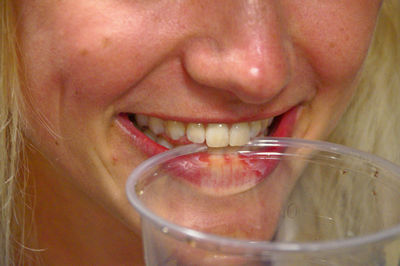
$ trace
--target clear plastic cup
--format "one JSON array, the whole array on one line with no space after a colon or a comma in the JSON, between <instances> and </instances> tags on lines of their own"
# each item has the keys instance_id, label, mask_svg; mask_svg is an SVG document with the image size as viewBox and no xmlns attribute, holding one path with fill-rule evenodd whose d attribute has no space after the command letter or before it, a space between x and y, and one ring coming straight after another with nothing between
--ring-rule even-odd
<instances>
[{"instance_id":1,"label":"clear plastic cup","mask_svg":"<svg viewBox=\"0 0 400 266\"><path fill-rule=\"evenodd\" d=\"M370 154L331 143L281 138L258 139L243 147L234 148L214 149L201 145L190 145L174 149L151 158L136 168L127 181L127 194L131 203L141 216L145 259L147 265L399 265L400 251L400 167Z\"/></svg>"}]
</instances>

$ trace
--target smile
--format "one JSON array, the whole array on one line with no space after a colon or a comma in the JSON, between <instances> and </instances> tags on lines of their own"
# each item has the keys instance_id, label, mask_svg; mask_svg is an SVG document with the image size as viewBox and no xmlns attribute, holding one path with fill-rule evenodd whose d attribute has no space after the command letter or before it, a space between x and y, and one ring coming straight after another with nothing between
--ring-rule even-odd
<instances>
[{"instance_id":1,"label":"smile","mask_svg":"<svg viewBox=\"0 0 400 266\"><path fill-rule=\"evenodd\" d=\"M187 123L165 120L149 116L125 113L121 113L116 120L120 127L129 137L133 145L149 156L155 155L175 146L192 143L205 143L211 147L220 147L244 145L254 137L260 136L285 137L291 136L297 117L298 108L295 107L276 117L257 121L228 124L224 123ZM167 167L172 175L195 187L206 194L219 195L227 195L244 191L252 187L269 176L276 166L277 161L266 161L262 162L251 156L234 155L230 156L222 156L206 154L182 156L169 162ZM264 152L278 152L281 147L269 147Z\"/></svg>"},{"instance_id":2,"label":"smile","mask_svg":"<svg viewBox=\"0 0 400 266\"><path fill-rule=\"evenodd\" d=\"M255 121L232 123L186 123L178 121L166 120L141 114L125 113L120 113L116 119L117 124L129 137L135 146L148 156L152 156L177 146L195 143L204 143L208 146L214 148L232 146L241 146L246 144L253 139L257 137L267 136L276 137L290 137L292 133L297 116L298 107L294 107L289 110L277 116Z\"/></svg>"},{"instance_id":3,"label":"smile","mask_svg":"<svg viewBox=\"0 0 400 266\"><path fill-rule=\"evenodd\" d=\"M133 122L136 127L148 137L159 144L169 149L181 145L192 143L205 144L210 147L242 146L249 142L252 138L263 136L267 136L269 132L269 128L273 122L273 118L256 121L235 123L231 124L221 123L211 123L207 124L201 123L185 123L177 121L167 120L163 120L159 118L137 114L135 115L128 115L130 121Z\"/></svg>"}]
</instances>

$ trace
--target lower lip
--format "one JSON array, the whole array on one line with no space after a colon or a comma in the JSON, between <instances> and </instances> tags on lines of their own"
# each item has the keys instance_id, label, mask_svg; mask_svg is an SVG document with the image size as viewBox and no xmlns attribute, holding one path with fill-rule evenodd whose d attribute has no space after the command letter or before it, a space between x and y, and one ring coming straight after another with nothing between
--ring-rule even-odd
<instances>
[{"instance_id":1,"label":"lower lip","mask_svg":"<svg viewBox=\"0 0 400 266\"><path fill-rule=\"evenodd\" d=\"M277 164L278 160L263 160L253 156L243 155L234 152L230 154L221 155L217 154L201 153L186 155L167 162L165 166L175 176L207 194L222 196L242 192L254 186L261 181L267 178ZM121 127L130 137L134 145L140 149L148 156L151 156L169 150L153 141L136 128L125 114L118 116L117 122ZM270 137L290 137L297 117L297 112L298 108L295 107L280 116L277 126L273 130ZM269 147L257 151L259 152L282 152L282 147Z\"/></svg>"}]
</instances>

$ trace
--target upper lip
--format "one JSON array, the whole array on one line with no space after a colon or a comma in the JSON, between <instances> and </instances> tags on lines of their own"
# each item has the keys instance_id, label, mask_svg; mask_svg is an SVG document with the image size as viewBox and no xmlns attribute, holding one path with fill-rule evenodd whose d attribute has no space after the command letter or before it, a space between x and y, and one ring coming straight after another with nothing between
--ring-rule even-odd
<instances>
[{"instance_id":1,"label":"upper lip","mask_svg":"<svg viewBox=\"0 0 400 266\"><path fill-rule=\"evenodd\" d=\"M255 115L245 116L232 116L210 117L204 117L208 115L205 114L200 118L177 116L166 115L161 113L156 112L152 113L140 112L135 113L133 112L124 112L122 113L137 114L142 114L151 117L155 117L159 118L163 120L169 120L182 122L187 123L224 123L228 124L244 122L248 122L266 119L276 117L283 114L289 110L294 107L286 107L285 109L277 111L272 112L258 113L253 114Z\"/></svg>"}]
</instances>

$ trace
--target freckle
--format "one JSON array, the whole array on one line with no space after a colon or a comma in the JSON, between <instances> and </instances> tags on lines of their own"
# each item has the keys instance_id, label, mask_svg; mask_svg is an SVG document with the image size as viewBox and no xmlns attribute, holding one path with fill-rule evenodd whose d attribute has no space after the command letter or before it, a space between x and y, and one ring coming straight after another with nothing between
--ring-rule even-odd
<instances>
[{"instance_id":1,"label":"freckle","mask_svg":"<svg viewBox=\"0 0 400 266\"><path fill-rule=\"evenodd\" d=\"M80 55L83 56L87 56L89 52L88 51L87 49L84 49L80 50Z\"/></svg>"},{"instance_id":2,"label":"freckle","mask_svg":"<svg viewBox=\"0 0 400 266\"><path fill-rule=\"evenodd\" d=\"M105 37L102 42L104 48L107 48L105 47L109 46L110 42L110 39L106 37Z\"/></svg>"},{"instance_id":3,"label":"freckle","mask_svg":"<svg viewBox=\"0 0 400 266\"><path fill-rule=\"evenodd\" d=\"M379 176L379 172L377 171L375 171L374 176L376 178L380 177Z\"/></svg>"},{"instance_id":4,"label":"freckle","mask_svg":"<svg viewBox=\"0 0 400 266\"><path fill-rule=\"evenodd\" d=\"M333 42L331 42L329 45L330 48L333 48L337 45Z\"/></svg>"},{"instance_id":5,"label":"freckle","mask_svg":"<svg viewBox=\"0 0 400 266\"><path fill-rule=\"evenodd\" d=\"M55 145L58 146L59 144L59 142L57 141L55 141Z\"/></svg>"}]
</instances>

